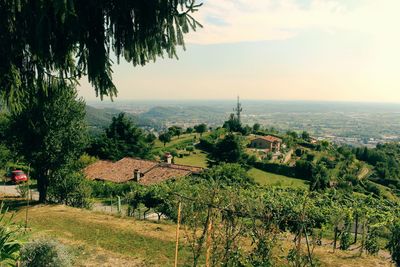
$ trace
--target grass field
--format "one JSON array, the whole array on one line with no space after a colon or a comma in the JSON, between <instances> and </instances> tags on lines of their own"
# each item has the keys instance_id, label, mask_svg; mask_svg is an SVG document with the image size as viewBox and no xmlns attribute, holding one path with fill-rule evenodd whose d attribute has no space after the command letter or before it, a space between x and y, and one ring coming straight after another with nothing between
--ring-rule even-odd
<instances>
[{"instance_id":1,"label":"grass field","mask_svg":"<svg viewBox=\"0 0 400 267\"><path fill-rule=\"evenodd\" d=\"M198 139L200 138L200 134L193 133L191 134L184 134L179 137L179 138L176 136L171 139L171 142L167 143L165 147L166 148L171 148L182 143L188 142L192 140L196 135L196 139ZM155 148L164 148L164 145L160 140L156 139L154 145ZM208 133L204 133L203 136L206 136L207 134Z\"/></svg>"},{"instance_id":2,"label":"grass field","mask_svg":"<svg viewBox=\"0 0 400 267\"><path fill-rule=\"evenodd\" d=\"M271 173L260 170L255 168L251 168L248 172L249 176L253 178L256 182L262 185L266 185L281 186L286 187L303 188L307 189L308 185L306 181L285 176Z\"/></svg>"},{"instance_id":3,"label":"grass field","mask_svg":"<svg viewBox=\"0 0 400 267\"><path fill-rule=\"evenodd\" d=\"M87 261L96 266L112 266L173 266L175 243L175 226L168 223L157 223L149 221L139 221L129 218L120 218L79 209L76 209L64 206L38 206L29 209L29 227L31 227L34 236L50 236L58 239L72 246L78 259L77 265L86 266ZM179 251L182 262L187 261L190 257L189 251L184 247ZM25 211L21 210L16 219L24 219ZM124 264L112 265L113 262L120 262L136 263L134 265ZM101 253L102 257L90 257L90 255L97 252ZM110 265L103 265L104 262L110 262Z\"/></svg>"},{"instance_id":4,"label":"grass field","mask_svg":"<svg viewBox=\"0 0 400 267\"><path fill-rule=\"evenodd\" d=\"M147 221L140 221L129 218L120 218L113 216L59 205L57 206L36 206L29 209L29 223L32 237L51 236L70 247L77 260L73 266L172 266L174 257L175 235L175 225L168 222L159 223ZM381 266L390 266L387 252L383 251L379 256L357 256L358 250L342 251L338 250L333 255L329 240L325 240L325 245L315 247L314 252L322 266L345 266L349 267L362 266L366 267ZM179 256L180 262L179 266L191 266L191 254L185 244L184 231L182 231ZM289 235L281 237L283 250L278 253L286 253L292 245L293 236ZM23 208L17 215L17 219L23 220L26 212ZM283 258L279 256L281 264L276 266L286 266Z\"/></svg>"},{"instance_id":5,"label":"grass field","mask_svg":"<svg viewBox=\"0 0 400 267\"><path fill-rule=\"evenodd\" d=\"M207 154L200 150L196 149L194 152L187 156L180 158L177 157L174 159L176 164L180 164L192 166L203 167L203 168L207 167Z\"/></svg>"}]
</instances>

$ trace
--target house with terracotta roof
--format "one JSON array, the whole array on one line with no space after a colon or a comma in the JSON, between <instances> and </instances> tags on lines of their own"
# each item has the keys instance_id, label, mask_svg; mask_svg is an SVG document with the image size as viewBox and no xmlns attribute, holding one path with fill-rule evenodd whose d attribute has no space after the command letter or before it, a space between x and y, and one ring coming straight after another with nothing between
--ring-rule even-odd
<instances>
[{"instance_id":1,"label":"house with terracotta roof","mask_svg":"<svg viewBox=\"0 0 400 267\"><path fill-rule=\"evenodd\" d=\"M268 151L275 152L280 151L280 150L282 143L282 139L279 138L271 135L266 135L268 136L261 136L257 137L252 140L251 141L249 146L252 148L259 149L267 150Z\"/></svg>"},{"instance_id":2,"label":"house with terracotta roof","mask_svg":"<svg viewBox=\"0 0 400 267\"><path fill-rule=\"evenodd\" d=\"M106 161L100 160L90 165L84 169L84 173L87 178L91 180L96 180L109 181L117 183L122 183L130 181L134 181L144 185L149 185L159 183L163 181L175 178L179 178L193 174L199 174L203 169L199 167L188 166L184 165L172 164L171 161L172 157L168 155L166 157L167 162L161 162L132 158L124 158L116 162Z\"/></svg>"}]
</instances>

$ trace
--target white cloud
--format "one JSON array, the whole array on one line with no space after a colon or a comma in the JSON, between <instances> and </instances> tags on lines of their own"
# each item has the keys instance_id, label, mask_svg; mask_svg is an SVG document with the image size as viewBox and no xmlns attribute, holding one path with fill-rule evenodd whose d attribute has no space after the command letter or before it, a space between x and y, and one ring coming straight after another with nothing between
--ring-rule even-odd
<instances>
[{"instance_id":1,"label":"white cloud","mask_svg":"<svg viewBox=\"0 0 400 267\"><path fill-rule=\"evenodd\" d=\"M278 40L291 38L306 30L319 30L333 33L340 30L355 31L380 38L388 38L392 41L398 42L400 38L398 29L400 4L400 0L371 0L359 1L357 6L350 8L346 5L344 0L313 0L305 7L298 2L301 0L207 0L195 16L205 27L186 37L189 43L205 44L226 43L231 43L247 41Z\"/></svg>"}]
</instances>

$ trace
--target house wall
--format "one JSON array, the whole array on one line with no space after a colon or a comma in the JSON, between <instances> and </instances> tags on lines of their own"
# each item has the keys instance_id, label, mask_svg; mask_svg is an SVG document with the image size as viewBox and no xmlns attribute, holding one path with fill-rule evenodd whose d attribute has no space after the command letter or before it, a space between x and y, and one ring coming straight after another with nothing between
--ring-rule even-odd
<instances>
[{"instance_id":1,"label":"house wall","mask_svg":"<svg viewBox=\"0 0 400 267\"><path fill-rule=\"evenodd\" d=\"M250 146L254 148L261 149L267 149L271 151L273 150L278 151L280 150L280 147L281 143L279 142L274 142L276 143L270 142L261 138L259 139L252 140Z\"/></svg>"}]
</instances>

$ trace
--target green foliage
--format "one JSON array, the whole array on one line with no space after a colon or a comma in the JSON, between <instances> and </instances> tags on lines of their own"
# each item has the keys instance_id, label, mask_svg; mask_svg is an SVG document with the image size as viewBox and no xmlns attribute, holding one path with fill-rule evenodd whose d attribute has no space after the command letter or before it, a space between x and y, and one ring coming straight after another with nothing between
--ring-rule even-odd
<instances>
[{"instance_id":1,"label":"green foliage","mask_svg":"<svg viewBox=\"0 0 400 267\"><path fill-rule=\"evenodd\" d=\"M312 176L313 166L314 165L310 162L305 160L298 160L297 162L296 160L295 171L295 176L299 178L304 178L302 179L310 180Z\"/></svg>"},{"instance_id":2,"label":"green foliage","mask_svg":"<svg viewBox=\"0 0 400 267\"><path fill-rule=\"evenodd\" d=\"M189 152L193 152L194 151L194 147L192 146L188 146L184 149Z\"/></svg>"},{"instance_id":3,"label":"green foliage","mask_svg":"<svg viewBox=\"0 0 400 267\"><path fill-rule=\"evenodd\" d=\"M171 140L171 138L172 138L170 133L168 132L164 132L166 133L163 133L159 135L159 140L164 144L164 148L167 142L168 144Z\"/></svg>"},{"instance_id":4,"label":"green foliage","mask_svg":"<svg viewBox=\"0 0 400 267\"><path fill-rule=\"evenodd\" d=\"M400 266L400 220L396 220L391 227L391 233L389 241L387 245L387 247L391 253L392 259L397 265L398 266Z\"/></svg>"},{"instance_id":5,"label":"green foliage","mask_svg":"<svg viewBox=\"0 0 400 267\"><path fill-rule=\"evenodd\" d=\"M217 142L214 149L210 154L211 158L217 162L237 163L238 162L243 158L244 154L244 147L241 140L240 136L233 134L227 134L225 137Z\"/></svg>"},{"instance_id":6,"label":"green foliage","mask_svg":"<svg viewBox=\"0 0 400 267\"><path fill-rule=\"evenodd\" d=\"M385 144L379 144L376 148L372 149L364 148L357 148L353 149L353 153L356 155L357 159L365 161L370 164L374 166L374 174L372 178L376 182L385 186L389 186L395 189L400 190L400 145L396 143L389 143Z\"/></svg>"},{"instance_id":7,"label":"green foliage","mask_svg":"<svg viewBox=\"0 0 400 267\"><path fill-rule=\"evenodd\" d=\"M151 151L153 147L153 142L148 142L149 140L142 129L138 128L129 117L126 116L125 113L120 113L119 115L113 118L111 124L105 129L105 133L93 140L88 150L89 155L97 156L102 159L118 160L124 157L130 157L151 158Z\"/></svg>"},{"instance_id":8,"label":"green foliage","mask_svg":"<svg viewBox=\"0 0 400 267\"><path fill-rule=\"evenodd\" d=\"M199 133L200 135L200 136L207 131L207 125L203 123L202 124L196 125L194 127L194 131L195 129L196 133Z\"/></svg>"},{"instance_id":9,"label":"green foliage","mask_svg":"<svg viewBox=\"0 0 400 267\"><path fill-rule=\"evenodd\" d=\"M78 159L87 143L87 128L84 120L85 112L85 102L81 99L77 99L77 93L75 88L63 85L59 85L53 83L48 85L45 92L37 88L31 88L28 95L24 98L23 108L19 112L11 113L9 133L10 143L14 149L20 155L24 157L34 170L34 175L38 182L38 188L40 195L40 201L45 201L47 196L47 188L49 184L49 174L63 168L67 164Z\"/></svg>"},{"instance_id":10,"label":"green foliage","mask_svg":"<svg viewBox=\"0 0 400 267\"><path fill-rule=\"evenodd\" d=\"M253 133L257 133L259 130L260 132L261 126L259 123L255 123L252 128L253 132Z\"/></svg>"},{"instance_id":11,"label":"green foliage","mask_svg":"<svg viewBox=\"0 0 400 267\"><path fill-rule=\"evenodd\" d=\"M377 230L378 229L371 228L373 229L369 229L365 243L365 248L368 253L369 254L373 255L377 255L380 249L378 241Z\"/></svg>"},{"instance_id":12,"label":"green foliage","mask_svg":"<svg viewBox=\"0 0 400 267\"><path fill-rule=\"evenodd\" d=\"M242 130L242 126L238 118L234 116L236 115L232 113L227 121L224 122L223 127L224 128L228 130L226 131L233 132L241 132Z\"/></svg>"},{"instance_id":13,"label":"green foliage","mask_svg":"<svg viewBox=\"0 0 400 267\"><path fill-rule=\"evenodd\" d=\"M222 163L211 168L205 171L201 175L201 177L207 180L212 181L223 186L236 186L245 187L254 184L254 180L248 175L246 169L242 168L240 164L232 164Z\"/></svg>"},{"instance_id":14,"label":"green foliage","mask_svg":"<svg viewBox=\"0 0 400 267\"><path fill-rule=\"evenodd\" d=\"M18 225L13 222L13 216L7 218L5 215L7 211L3 207L3 202L0 205L0 266L15 266L17 260L20 254L20 249L22 245L22 233L21 229Z\"/></svg>"},{"instance_id":15,"label":"green foliage","mask_svg":"<svg viewBox=\"0 0 400 267\"><path fill-rule=\"evenodd\" d=\"M178 1L172 0L147 2L149 1L98 1L92 0L83 2L75 0L71 1L54 1L37 4L27 1L0 1L0 43L2 47L0 51L0 94L5 100L9 106L14 106L23 100L32 88L39 88L42 93L46 92L44 85L57 80L61 85L67 82L74 83L85 75L94 87L97 95L114 97L118 91L112 81L112 52L119 63L121 57L135 65L143 65L161 56L165 53L170 57L176 57L176 46L184 46L183 35L200 25L191 15L201 4L197 5L195 1L189 0ZM24 104L16 106L21 108Z\"/></svg>"},{"instance_id":16,"label":"green foliage","mask_svg":"<svg viewBox=\"0 0 400 267\"><path fill-rule=\"evenodd\" d=\"M24 198L28 198L29 196L29 187L27 183L21 183L17 185L16 190L21 197ZM29 180L28 183L30 182Z\"/></svg>"},{"instance_id":17,"label":"green foliage","mask_svg":"<svg viewBox=\"0 0 400 267\"><path fill-rule=\"evenodd\" d=\"M183 131L182 127L176 126L172 126L168 128L168 132L172 135L170 136L178 136L179 139L180 135L184 132Z\"/></svg>"},{"instance_id":18,"label":"green foliage","mask_svg":"<svg viewBox=\"0 0 400 267\"><path fill-rule=\"evenodd\" d=\"M320 162L313 166L312 169L312 175L310 181L310 189L311 191L318 190L323 190L329 187L329 180L330 180L328 171L324 164Z\"/></svg>"},{"instance_id":19,"label":"green foliage","mask_svg":"<svg viewBox=\"0 0 400 267\"><path fill-rule=\"evenodd\" d=\"M350 231L352 226L352 219L350 215L348 213L346 217L344 220L344 226L340 239L340 249L342 250L348 250L351 244L351 235Z\"/></svg>"},{"instance_id":20,"label":"green foliage","mask_svg":"<svg viewBox=\"0 0 400 267\"><path fill-rule=\"evenodd\" d=\"M70 254L65 247L58 242L52 240L40 239L24 245L21 251L21 266L26 267L40 267L44 266L51 267L67 267L72 266L72 258Z\"/></svg>"},{"instance_id":21,"label":"green foliage","mask_svg":"<svg viewBox=\"0 0 400 267\"><path fill-rule=\"evenodd\" d=\"M301 137L303 140L308 142L309 140L310 142L310 136L308 132L304 131L303 131L301 135Z\"/></svg>"},{"instance_id":22,"label":"green foliage","mask_svg":"<svg viewBox=\"0 0 400 267\"><path fill-rule=\"evenodd\" d=\"M93 197L102 198L106 198L114 196L122 196L130 192L135 191L142 187L142 186L135 182L121 183L116 183L105 181L88 181L89 184L91 188L92 194Z\"/></svg>"},{"instance_id":23,"label":"green foliage","mask_svg":"<svg viewBox=\"0 0 400 267\"><path fill-rule=\"evenodd\" d=\"M0 144L0 166L5 166L7 162L11 159L11 152L5 145L1 144Z\"/></svg>"},{"instance_id":24,"label":"green foliage","mask_svg":"<svg viewBox=\"0 0 400 267\"><path fill-rule=\"evenodd\" d=\"M59 203L75 207L81 207L86 208L90 207L91 188L87 179L79 172L75 171L70 168L66 168L52 173L51 176L48 195L49 195L49 200L56 203Z\"/></svg>"},{"instance_id":25,"label":"green foliage","mask_svg":"<svg viewBox=\"0 0 400 267\"><path fill-rule=\"evenodd\" d=\"M94 163L98 160L96 157L91 156L86 153L85 153L83 154L82 154L77 162L76 162L78 166L77 167L78 169L82 169Z\"/></svg>"}]
</instances>

